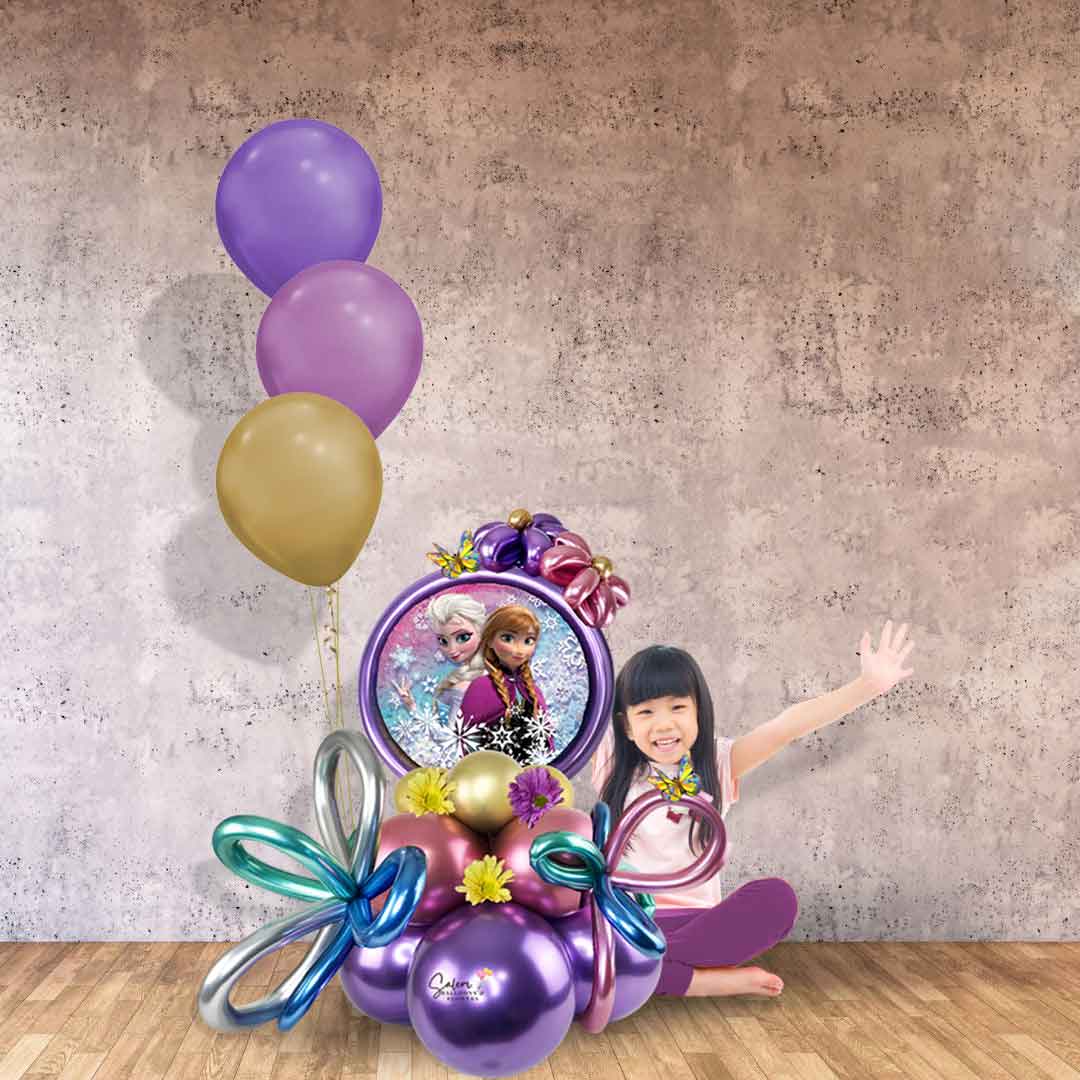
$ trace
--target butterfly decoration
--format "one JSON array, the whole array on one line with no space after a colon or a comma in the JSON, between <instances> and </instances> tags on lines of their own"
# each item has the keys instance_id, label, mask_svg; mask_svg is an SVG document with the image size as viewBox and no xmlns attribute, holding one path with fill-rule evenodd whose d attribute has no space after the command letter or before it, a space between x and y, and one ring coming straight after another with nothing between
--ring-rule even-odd
<instances>
[{"instance_id":1,"label":"butterfly decoration","mask_svg":"<svg viewBox=\"0 0 1080 1080\"><path fill-rule=\"evenodd\" d=\"M427 553L427 558L437 565L443 575L448 578L456 578L467 572L476 571L480 565L471 530L466 530L462 533L457 552L449 551L437 543L433 543L436 551Z\"/></svg>"},{"instance_id":2,"label":"butterfly decoration","mask_svg":"<svg viewBox=\"0 0 1080 1080\"><path fill-rule=\"evenodd\" d=\"M678 765L678 775L670 778L661 774L649 777L649 783L655 786L667 801L675 802L687 796L696 795L700 789L700 777L693 769L689 754L683 756Z\"/></svg>"}]
</instances>

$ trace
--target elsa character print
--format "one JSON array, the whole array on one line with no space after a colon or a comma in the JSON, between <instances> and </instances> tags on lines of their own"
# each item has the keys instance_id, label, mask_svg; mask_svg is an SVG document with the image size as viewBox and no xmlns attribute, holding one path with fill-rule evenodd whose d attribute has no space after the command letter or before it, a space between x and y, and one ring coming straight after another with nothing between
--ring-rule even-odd
<instances>
[{"instance_id":1,"label":"elsa character print","mask_svg":"<svg viewBox=\"0 0 1080 1080\"><path fill-rule=\"evenodd\" d=\"M473 681L487 671L479 644L488 613L482 603L464 593L444 592L436 596L428 605L427 618L442 653L455 666L438 684L433 695L439 717L436 724L431 725L433 736L446 735L441 741L448 742L454 738L453 728L467 690ZM403 676L399 682L390 682L413 718L420 721L421 716L407 679ZM444 716L439 706L446 708Z\"/></svg>"}]
</instances>

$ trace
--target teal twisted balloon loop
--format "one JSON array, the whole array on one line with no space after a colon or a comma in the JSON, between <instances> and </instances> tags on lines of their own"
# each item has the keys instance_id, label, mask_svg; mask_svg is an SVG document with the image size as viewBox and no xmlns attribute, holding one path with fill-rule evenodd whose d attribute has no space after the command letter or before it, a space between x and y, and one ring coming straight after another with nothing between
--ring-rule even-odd
<instances>
[{"instance_id":1,"label":"teal twisted balloon loop","mask_svg":"<svg viewBox=\"0 0 1080 1080\"><path fill-rule=\"evenodd\" d=\"M655 959L661 958L667 948L662 932L651 917L655 907L655 900L647 894L632 895L612 884L609 869L601 848L606 839L606 830L602 811L598 814L594 808L594 841L571 832L559 831L542 834L533 841L530 850L530 862L537 874L548 883L592 894L594 903L611 926L632 946L645 955ZM568 865L555 858L567 856L575 856L581 865ZM608 823L611 817L606 804L599 803L607 813ZM597 843L598 832L604 834Z\"/></svg>"},{"instance_id":2,"label":"teal twisted balloon loop","mask_svg":"<svg viewBox=\"0 0 1080 1080\"><path fill-rule=\"evenodd\" d=\"M221 861L240 877L275 893L306 901L337 901L344 904L344 918L327 946L284 1003L277 1020L281 1030L289 1030L302 1018L324 986L331 980L353 947L380 948L401 935L420 902L426 879L426 858L420 849L409 845L395 850L361 881L356 881L346 868L322 845L298 829L257 815L239 815L222 820L213 833L213 849ZM244 843L261 842L286 854L315 876L309 877L282 870L249 853ZM388 896L380 912L373 916L371 900L385 892Z\"/></svg>"}]
</instances>

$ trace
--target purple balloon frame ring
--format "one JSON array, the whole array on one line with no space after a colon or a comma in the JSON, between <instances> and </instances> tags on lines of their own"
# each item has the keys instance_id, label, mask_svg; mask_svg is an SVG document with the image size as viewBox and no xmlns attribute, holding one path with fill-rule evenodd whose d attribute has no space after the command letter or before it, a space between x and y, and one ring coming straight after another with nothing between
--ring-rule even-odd
<instances>
[{"instance_id":1,"label":"purple balloon frame ring","mask_svg":"<svg viewBox=\"0 0 1080 1080\"><path fill-rule=\"evenodd\" d=\"M536 597L556 612L573 632L583 653L589 686L583 717L577 732L562 751L549 764L570 778L587 764L600 740L611 708L614 680L613 661L602 631L587 626L564 598L562 590L545 579L531 576L517 568L498 572L481 570L450 579L437 572L420 579L401 592L381 615L366 644L359 666L359 708L361 725L388 770L397 778L424 763L412 760L401 748L390 733L378 703L378 684L380 660L394 627L418 604L444 591L452 591L468 584L483 584L507 586Z\"/></svg>"}]
</instances>

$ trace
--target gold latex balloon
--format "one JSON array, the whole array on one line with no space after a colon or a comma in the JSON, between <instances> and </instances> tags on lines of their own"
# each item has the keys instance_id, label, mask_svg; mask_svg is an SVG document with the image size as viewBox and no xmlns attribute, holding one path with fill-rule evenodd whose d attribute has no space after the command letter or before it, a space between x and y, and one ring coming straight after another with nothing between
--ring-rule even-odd
<instances>
[{"instance_id":1,"label":"gold latex balloon","mask_svg":"<svg viewBox=\"0 0 1080 1080\"><path fill-rule=\"evenodd\" d=\"M240 541L257 557L286 576L309 586L326 586L338 581L352 565L367 539L379 507L382 485L381 461L373 439L363 421L347 407L330 398L312 393L287 393L270 398L244 415L225 441L217 467L217 496L225 521Z\"/></svg>"},{"instance_id":2,"label":"gold latex balloon","mask_svg":"<svg viewBox=\"0 0 1080 1080\"><path fill-rule=\"evenodd\" d=\"M479 750L465 756L450 770L449 778L457 784L453 797L455 808L454 817L480 833L496 832L509 822L514 815L509 800L508 790L510 782L521 772L521 766L508 755L493 750Z\"/></svg>"},{"instance_id":3,"label":"gold latex balloon","mask_svg":"<svg viewBox=\"0 0 1080 1080\"><path fill-rule=\"evenodd\" d=\"M562 791L562 802L558 805L564 808L573 808L574 794L572 786L569 779L561 772L552 766L548 765L545 767L551 776L560 784Z\"/></svg>"}]
</instances>

